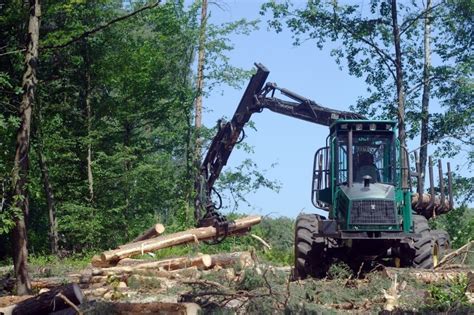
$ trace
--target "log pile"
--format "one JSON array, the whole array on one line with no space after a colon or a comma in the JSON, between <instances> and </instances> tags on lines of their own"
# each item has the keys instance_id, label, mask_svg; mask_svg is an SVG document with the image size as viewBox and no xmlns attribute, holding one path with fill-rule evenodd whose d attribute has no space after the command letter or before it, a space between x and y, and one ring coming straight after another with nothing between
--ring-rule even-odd
<instances>
[{"instance_id":1,"label":"log pile","mask_svg":"<svg viewBox=\"0 0 474 315\"><path fill-rule=\"evenodd\" d=\"M129 243L119 246L115 249L106 251L93 257L91 263L94 268L82 275L79 282L86 290L86 295L109 298L113 298L113 293L109 286L110 282L116 282L118 287L126 290L131 279L143 281L154 281L158 279L164 283L181 279L198 279L203 271L234 267L245 268L254 265L254 260L249 252L242 252L224 253L213 255L201 254L157 260L139 258L135 259L130 257L161 250L159 249L190 243L195 243L223 236L213 227L207 227L195 228L180 232L163 235L165 229L163 225L156 224ZM228 236L241 235L248 232L253 225L260 223L262 217L256 216L250 216L233 221L227 232Z\"/></svg>"},{"instance_id":2,"label":"log pile","mask_svg":"<svg viewBox=\"0 0 474 315\"><path fill-rule=\"evenodd\" d=\"M212 255L200 254L156 260L139 258L135 259L131 257L157 251L164 248L190 243L196 243L224 236L214 227L207 227L195 228L172 234L163 235L165 228L160 224L156 224L129 243L119 246L115 249L106 251L93 257L91 263L92 267L79 274L69 275L68 280L75 282L66 286L62 285L64 279L58 277L38 278L33 281L33 287L37 290L41 289L40 294L4 309L0 309L0 313L11 314L28 314L29 309L35 314L48 314L53 312L59 314L74 314L79 312L77 305L81 304L84 296L93 299L97 298L114 301L126 296L130 297L141 290L141 284L156 284L155 291L157 293L178 283L184 284L197 282L209 284L207 280L200 280L201 274L215 270L229 268L235 276L234 267L240 270L254 266L255 262L250 252L243 252L223 253ZM146 303L122 304L112 303L110 307L119 314L130 314L140 312L144 310L167 309L167 314L197 314L197 309L192 305L175 301L171 303ZM240 235L248 232L253 225L260 223L262 217L256 216L250 216L233 221L227 232L227 236Z\"/></svg>"},{"instance_id":3,"label":"log pile","mask_svg":"<svg viewBox=\"0 0 474 315\"><path fill-rule=\"evenodd\" d=\"M417 192L412 195L412 203L411 201L412 209L414 210L419 214L423 215L429 219L435 215L440 215L448 212L452 209L446 206L447 201L443 202L440 196L432 196L428 193L424 193L420 196Z\"/></svg>"},{"instance_id":4,"label":"log pile","mask_svg":"<svg viewBox=\"0 0 474 315\"><path fill-rule=\"evenodd\" d=\"M151 230L149 230L136 239L140 240L120 246L116 249L103 252L100 256L94 256L92 260L93 267L109 267L116 266L122 260L137 255L141 255L169 247L190 243L198 243L204 240L209 240L221 236L214 226L204 227L192 229L172 234L155 236L155 232L147 233ZM261 216L251 216L235 220L233 224L229 226L228 235L238 235L249 231L251 226L258 224L261 220Z\"/></svg>"}]
</instances>

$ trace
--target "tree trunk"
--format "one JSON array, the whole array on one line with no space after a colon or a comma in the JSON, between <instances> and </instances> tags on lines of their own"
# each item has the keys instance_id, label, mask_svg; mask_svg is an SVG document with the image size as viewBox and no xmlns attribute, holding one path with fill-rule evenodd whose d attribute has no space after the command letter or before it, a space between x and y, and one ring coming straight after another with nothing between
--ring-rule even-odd
<instances>
[{"instance_id":1,"label":"tree trunk","mask_svg":"<svg viewBox=\"0 0 474 315\"><path fill-rule=\"evenodd\" d=\"M210 226L208 227L196 228L177 233L156 237L156 238L135 243L125 245L118 249L108 251L101 253L101 263L108 262L115 264L121 259L135 255L158 250L164 248L192 242L196 242L200 240L208 240L216 237L217 231L215 227ZM251 226L260 223L262 217L256 216L247 217L235 220L233 225L229 226L229 234L234 234L244 231L248 231Z\"/></svg>"},{"instance_id":2,"label":"tree trunk","mask_svg":"<svg viewBox=\"0 0 474 315\"><path fill-rule=\"evenodd\" d=\"M431 57L430 39L431 27L431 0L427 0L425 12L426 12L424 20L424 58L423 81L422 107L421 114L421 125L420 148L420 161L421 183L421 191L423 192L425 179L425 175L428 153L428 143L429 137L428 133L429 115L430 90L431 86L430 79Z\"/></svg>"},{"instance_id":3,"label":"tree trunk","mask_svg":"<svg viewBox=\"0 0 474 315\"><path fill-rule=\"evenodd\" d=\"M215 267L218 266L222 268L232 267L233 266L237 266L241 268L245 268L250 267L254 265L254 260L253 260L250 252L244 251L246 252L241 252L223 253L210 256L212 260L211 267Z\"/></svg>"},{"instance_id":4,"label":"tree trunk","mask_svg":"<svg viewBox=\"0 0 474 315\"><path fill-rule=\"evenodd\" d=\"M29 161L29 151L32 109L34 104L37 81L36 73L38 64L38 51L41 9L40 0L29 0L29 20L28 29L27 48L25 56L25 70L22 82L23 93L20 108L20 126L17 133L16 149L12 182L14 195L14 206L21 210L21 214L16 220L12 233L14 270L16 277L16 286L17 294L22 295L29 293L31 289L31 283L27 269L27 255L28 257L26 224L29 212L28 196L27 191L27 181Z\"/></svg>"},{"instance_id":5,"label":"tree trunk","mask_svg":"<svg viewBox=\"0 0 474 315\"><path fill-rule=\"evenodd\" d=\"M154 261L142 263L132 266L120 266L116 267L106 268L102 270L103 274L106 275L126 273L131 273L137 270L155 269L169 271L188 268L191 267L196 267L199 269L206 269L210 267L213 261L210 255L201 255L203 256L191 257L184 257L172 258L164 260Z\"/></svg>"},{"instance_id":6,"label":"tree trunk","mask_svg":"<svg viewBox=\"0 0 474 315\"><path fill-rule=\"evenodd\" d=\"M40 168L43 185L43 187L45 194L48 211L49 223L49 235L51 254L57 254L59 248L58 247L59 238L58 234L55 205L56 205L54 194L50 180L49 176L49 172L47 164L47 160L44 153L44 145L42 127L42 123L43 121L41 107L39 102L37 102L37 122L36 124L37 128L32 131L36 135L37 143L37 149L38 163Z\"/></svg>"},{"instance_id":7,"label":"tree trunk","mask_svg":"<svg viewBox=\"0 0 474 315\"><path fill-rule=\"evenodd\" d=\"M91 83L90 64L89 49L87 39L85 39L84 42L84 99L86 114L87 140L87 176L88 180L89 200L92 204L94 197L94 184L92 168L92 151L91 134L92 120L91 97Z\"/></svg>"},{"instance_id":8,"label":"tree trunk","mask_svg":"<svg viewBox=\"0 0 474 315\"><path fill-rule=\"evenodd\" d=\"M202 0L201 5L201 17L199 39L197 74L197 93L195 103L195 144L193 162L194 168L198 171L201 163L201 154L202 140L201 136L202 120L202 100L203 96L204 74L205 50L206 29L207 19L207 0ZM194 188L194 192L200 191L197 189L202 183L198 172L194 176L195 176ZM194 218L199 221L201 215L199 207L195 207Z\"/></svg>"},{"instance_id":9,"label":"tree trunk","mask_svg":"<svg viewBox=\"0 0 474 315\"><path fill-rule=\"evenodd\" d=\"M199 40L198 55L197 78L197 94L195 104L195 118L196 140L196 161L198 162L200 158L201 141L200 136L200 129L202 126L202 99L204 79L203 70L204 70L205 54L206 25L207 23L207 0L202 0L201 9L201 18Z\"/></svg>"},{"instance_id":10,"label":"tree trunk","mask_svg":"<svg viewBox=\"0 0 474 315\"><path fill-rule=\"evenodd\" d=\"M53 191L49 177L49 173L46 162L46 159L43 151L42 136L41 134L39 138L38 155L38 160L41 171L44 189L47 203L49 220L50 229L49 233L51 250L52 255L58 253L58 245L59 239L57 227L57 223L55 211L55 199ZM41 120L40 115L37 119Z\"/></svg>"},{"instance_id":11,"label":"tree trunk","mask_svg":"<svg viewBox=\"0 0 474 315\"><path fill-rule=\"evenodd\" d=\"M398 123L399 139L401 146L406 147L405 117L405 91L403 79L402 58L400 39L400 34L398 22L397 9L397 0L391 0L392 29L393 33L395 52L396 80L397 94L398 108L397 113ZM406 171L402 175L402 187L407 189L408 185L408 175ZM402 148L402 167L406 170L407 164L405 155Z\"/></svg>"},{"instance_id":12,"label":"tree trunk","mask_svg":"<svg viewBox=\"0 0 474 315\"><path fill-rule=\"evenodd\" d=\"M133 240L129 243L133 243L149 239L156 237L162 234L165 230L165 229L164 225L157 223L140 235L138 236ZM123 246L118 246L121 247Z\"/></svg>"},{"instance_id":13,"label":"tree trunk","mask_svg":"<svg viewBox=\"0 0 474 315\"><path fill-rule=\"evenodd\" d=\"M190 315L201 314L201 308L197 304L193 303L178 303L158 302L136 303L116 302L114 303L108 303L107 305L106 312L109 314L120 314L124 315L145 314L157 314L180 315L188 314Z\"/></svg>"},{"instance_id":14,"label":"tree trunk","mask_svg":"<svg viewBox=\"0 0 474 315\"><path fill-rule=\"evenodd\" d=\"M81 290L77 284L70 284L61 286L51 289L51 290L25 300L7 309L0 309L0 312L13 315L18 314L24 315L33 314L37 315L48 314L52 312L62 310L70 307L66 299L74 305L78 305L82 303L84 296Z\"/></svg>"}]
</instances>

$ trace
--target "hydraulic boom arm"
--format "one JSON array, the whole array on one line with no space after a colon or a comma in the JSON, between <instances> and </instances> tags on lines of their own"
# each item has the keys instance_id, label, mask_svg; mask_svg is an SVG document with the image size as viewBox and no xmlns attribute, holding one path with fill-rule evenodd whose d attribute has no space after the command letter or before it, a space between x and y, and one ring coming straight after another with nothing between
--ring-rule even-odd
<instances>
[{"instance_id":1,"label":"hydraulic boom arm","mask_svg":"<svg viewBox=\"0 0 474 315\"><path fill-rule=\"evenodd\" d=\"M274 112L318 124L328 126L336 119L365 119L361 115L349 112L339 111L327 108L286 89L277 87L275 83L265 83L270 72L261 64L256 64L257 72L252 77L234 114L229 122L220 121L217 134L213 139L201 165L199 178L196 183L197 196L195 207L195 215L199 226L206 226L213 225L226 231L229 224L225 218L217 212L217 208L211 199L214 184L226 164L234 146L238 143L244 127L249 120L253 113L260 112L266 108ZM293 101L287 101L274 97L276 90ZM202 211L206 212L202 218Z\"/></svg>"}]
</instances>

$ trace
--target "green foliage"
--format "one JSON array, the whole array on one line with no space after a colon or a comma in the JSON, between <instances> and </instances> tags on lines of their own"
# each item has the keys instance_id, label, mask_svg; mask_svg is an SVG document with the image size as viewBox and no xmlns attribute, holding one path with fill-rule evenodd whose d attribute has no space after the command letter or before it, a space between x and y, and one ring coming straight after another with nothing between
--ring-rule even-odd
<instances>
[{"instance_id":1,"label":"green foliage","mask_svg":"<svg viewBox=\"0 0 474 315\"><path fill-rule=\"evenodd\" d=\"M131 276L128 280L128 285L131 289L140 290L160 289L162 286L161 281L155 277L147 277Z\"/></svg>"},{"instance_id":2,"label":"green foliage","mask_svg":"<svg viewBox=\"0 0 474 315\"><path fill-rule=\"evenodd\" d=\"M261 15L269 13L268 25L278 33L286 29L292 32L295 46L305 42L313 42L318 49L331 49L331 54L341 69L345 66L350 75L364 79L367 86L368 96L359 98L353 109L369 117L395 119L397 115L397 102L395 44L390 1L370 1L369 5L363 2L313 1L303 4L286 1L281 2L269 1L261 7ZM474 156L472 148L474 142L473 87L473 40L474 36L473 19L474 5L471 0L445 1L433 4L430 13L431 34L429 34L431 45L430 85L431 89L430 98L437 101L442 107L442 111L430 109L427 140L430 144L438 146L437 155L447 157L460 156L468 160L467 166L470 170ZM427 10L424 3L413 1L397 1L396 6L402 53L401 65L403 76L405 110L404 117L407 128L407 136L412 139L420 134L422 117L421 100L424 83L423 79L424 63L424 20ZM464 179L467 186L461 189L469 191L465 198L473 195L472 175Z\"/></svg>"},{"instance_id":3,"label":"green foliage","mask_svg":"<svg viewBox=\"0 0 474 315\"><path fill-rule=\"evenodd\" d=\"M262 275L262 271L258 272L258 271L254 269L249 268L241 271L242 276L241 277L239 282L236 287L239 290L245 290L249 291L257 289L262 287L265 286L265 281Z\"/></svg>"},{"instance_id":4,"label":"green foliage","mask_svg":"<svg viewBox=\"0 0 474 315\"><path fill-rule=\"evenodd\" d=\"M90 260L93 254L87 253L80 254L73 254L68 257L64 258L60 258L56 255L38 254L30 255L28 260L29 264L29 268L32 273L34 277L65 277L65 281L68 281L66 275L72 272L76 272L82 270L90 265Z\"/></svg>"},{"instance_id":5,"label":"green foliage","mask_svg":"<svg viewBox=\"0 0 474 315\"><path fill-rule=\"evenodd\" d=\"M353 274L353 273L350 267L346 264L342 262L338 262L331 265L327 273L327 276L331 279L349 279Z\"/></svg>"},{"instance_id":6,"label":"green foliage","mask_svg":"<svg viewBox=\"0 0 474 315\"><path fill-rule=\"evenodd\" d=\"M458 277L452 281L444 283L436 284L431 285L428 290L430 295L429 302L427 306L439 312L452 312L456 309L459 309L464 306L468 306L469 304L468 300L465 294L467 283L467 277Z\"/></svg>"},{"instance_id":7,"label":"green foliage","mask_svg":"<svg viewBox=\"0 0 474 315\"><path fill-rule=\"evenodd\" d=\"M43 2L40 44L39 83L36 93L30 154L29 199L30 203L29 234L30 251L39 254L47 252L49 223L43 177L45 171L39 168L38 161L40 154L44 157L47 173L53 192L61 247L67 253L109 248L128 241L158 221L165 224L169 231L185 229L193 225L194 133L192 117L196 90L193 71L198 39L199 1L186 6L182 1L168 2L123 20L61 48L53 48L128 13L119 2L110 0L90 1L75 0L61 1ZM14 223L15 209L11 207L10 179L14 154L23 67L22 52L3 54L24 47L25 22L28 12L22 2L10 2L2 6L0 20L0 159L0 235L8 233ZM231 64L226 54L234 48L229 41L230 34L247 34L257 26L255 21L240 20L219 25L208 25L205 76L207 93L221 84L238 86L250 73ZM252 166L240 170L242 178L251 177L254 184L243 183L242 187L253 185L252 189L266 185L266 179ZM88 155L90 151L93 183L88 174ZM146 1L133 1L134 10L146 5Z\"/></svg>"},{"instance_id":8,"label":"green foliage","mask_svg":"<svg viewBox=\"0 0 474 315\"><path fill-rule=\"evenodd\" d=\"M444 215L438 217L430 221L430 226L433 228L446 230L450 236L451 246L454 248L458 248L465 244L474 239L474 209L470 208L466 206L461 206L456 208L450 212Z\"/></svg>"}]
</instances>

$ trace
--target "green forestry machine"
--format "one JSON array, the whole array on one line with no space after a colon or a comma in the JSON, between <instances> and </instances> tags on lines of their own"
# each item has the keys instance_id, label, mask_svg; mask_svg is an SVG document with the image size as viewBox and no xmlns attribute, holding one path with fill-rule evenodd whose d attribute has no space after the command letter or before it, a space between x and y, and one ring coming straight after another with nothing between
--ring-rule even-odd
<instances>
[{"instance_id":1,"label":"green forestry machine","mask_svg":"<svg viewBox=\"0 0 474 315\"><path fill-rule=\"evenodd\" d=\"M199 226L215 226L220 236L215 242L222 240L233 223L217 211L219 206L211 200L211 194L216 191L213 186L234 147L244 135L243 128L253 114L268 109L274 112L329 127L329 135L326 139L326 146L315 152L311 195L313 206L327 212L327 216L315 214L301 214L297 217L295 232L295 256L294 279L309 277L324 277L330 265L337 260L344 261L354 268L365 262L373 263L380 261L397 266L428 268L435 267L449 246L449 235L443 230L430 230L427 219L450 211L453 207L450 166L448 162L448 183L446 188L441 162L438 163L439 195L435 194L433 168L433 161L429 159L429 172L430 192L422 192L420 164L415 155L416 172L411 170L408 150L401 145L397 137L397 122L388 120L369 120L359 114L329 109L286 89L277 87L274 83L265 83L270 72L262 65L256 64L257 72L253 75L230 122L219 121L217 134L213 139L201 166L199 178L196 182L197 195L195 208ZM416 192L412 192L412 177L417 179ZM290 100L285 100L275 97L276 91Z\"/></svg>"}]
</instances>

